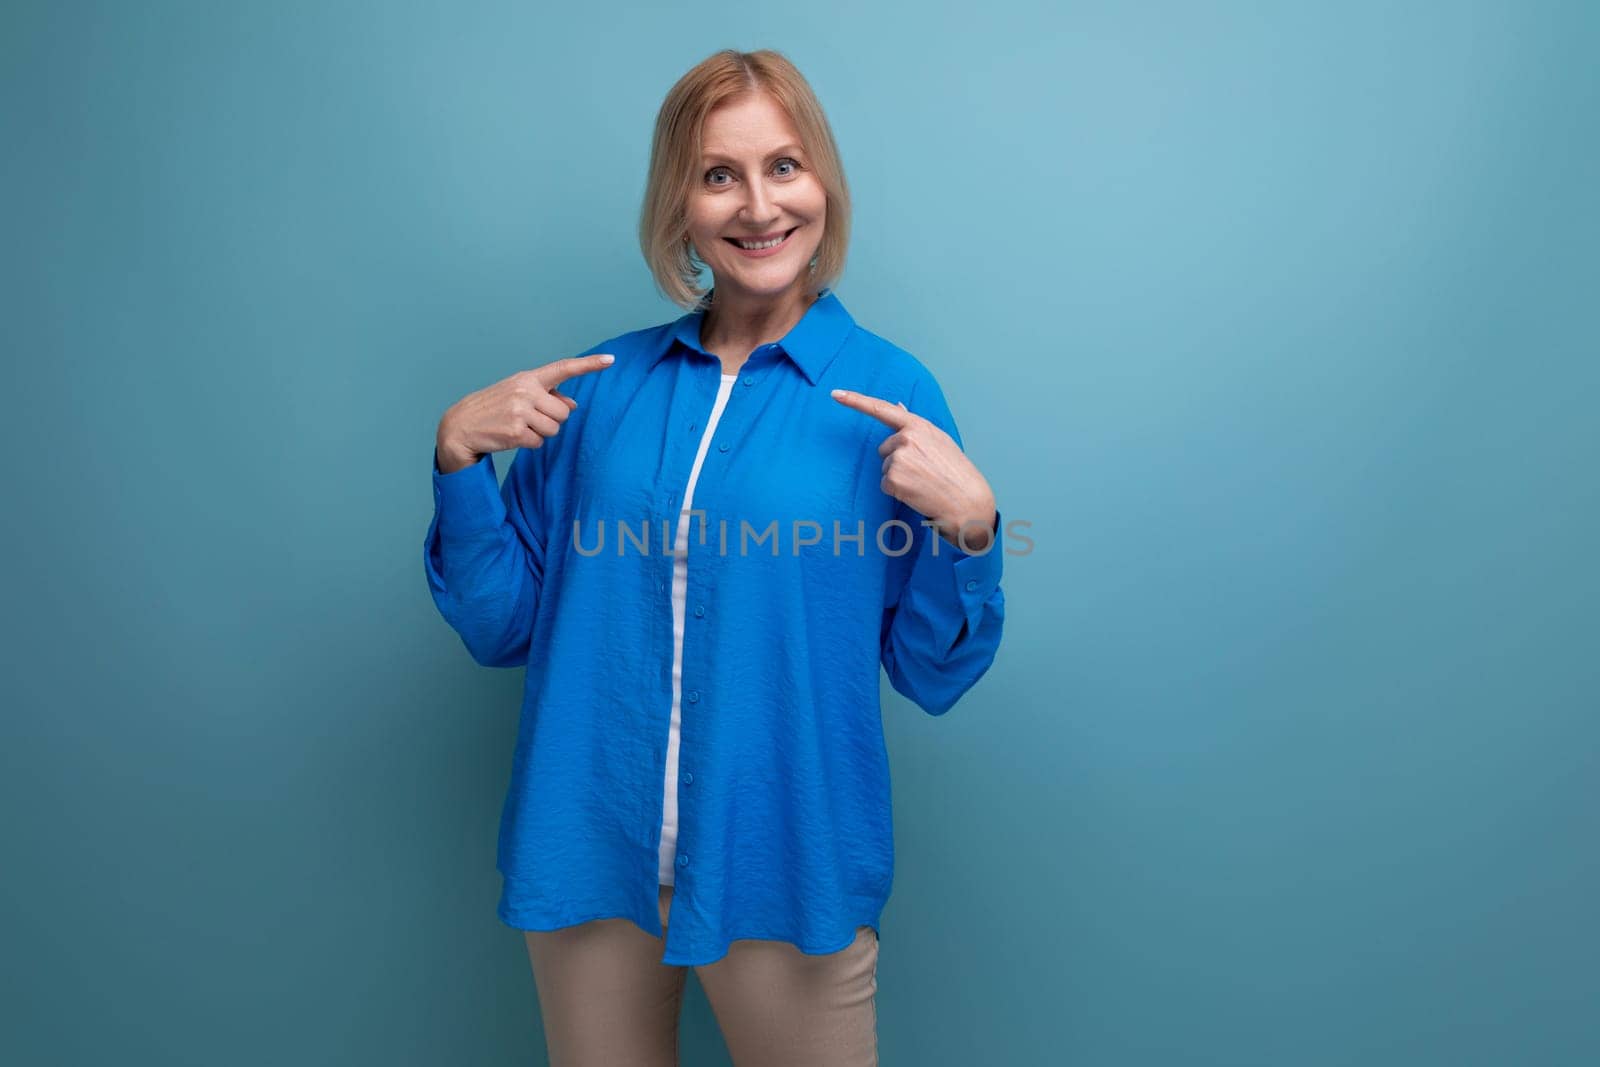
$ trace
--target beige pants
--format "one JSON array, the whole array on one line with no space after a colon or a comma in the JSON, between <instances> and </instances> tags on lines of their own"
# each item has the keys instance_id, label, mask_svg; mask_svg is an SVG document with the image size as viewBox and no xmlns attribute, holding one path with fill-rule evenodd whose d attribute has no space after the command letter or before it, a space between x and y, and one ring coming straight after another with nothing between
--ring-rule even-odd
<instances>
[{"instance_id":1,"label":"beige pants","mask_svg":"<svg viewBox=\"0 0 1600 1067\"><path fill-rule=\"evenodd\" d=\"M808 955L786 941L735 940L724 959L694 968L716 1016L735 1067L877 1067L876 1004L878 941L870 926L860 926L854 944L829 955ZM665 939L650 936L628 919L608 918L553 931L525 931L552 1067L676 1067L681 1000L688 967L660 963ZM668 923L672 886L659 887L663 930Z\"/></svg>"}]
</instances>

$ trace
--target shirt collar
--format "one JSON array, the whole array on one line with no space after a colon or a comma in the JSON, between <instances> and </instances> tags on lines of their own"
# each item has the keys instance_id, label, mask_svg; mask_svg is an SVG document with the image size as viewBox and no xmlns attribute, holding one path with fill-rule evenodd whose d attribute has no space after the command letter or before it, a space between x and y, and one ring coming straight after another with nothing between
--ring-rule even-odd
<instances>
[{"instance_id":1,"label":"shirt collar","mask_svg":"<svg viewBox=\"0 0 1600 1067\"><path fill-rule=\"evenodd\" d=\"M825 287L803 316L777 343L813 385L817 383L855 326L855 322L831 287ZM700 331L705 313L704 309L699 309L682 316L673 323L668 335L668 343L651 364L658 362L672 351L676 342L692 350L704 353L700 340Z\"/></svg>"}]
</instances>

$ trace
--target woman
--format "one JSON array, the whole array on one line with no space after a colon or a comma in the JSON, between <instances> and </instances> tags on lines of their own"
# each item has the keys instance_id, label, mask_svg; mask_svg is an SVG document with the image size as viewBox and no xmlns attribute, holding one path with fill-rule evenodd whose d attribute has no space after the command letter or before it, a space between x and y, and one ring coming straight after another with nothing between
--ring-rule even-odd
<instances>
[{"instance_id":1,"label":"woman","mask_svg":"<svg viewBox=\"0 0 1600 1067\"><path fill-rule=\"evenodd\" d=\"M496 857L504 881L498 917L525 933L553 1064L674 1064L681 989L695 966L737 1065L875 1063L877 929L894 873L889 776L879 708L879 671L931 715L944 714L990 667L1002 633L998 510L988 483L967 458L940 387L919 360L857 324L830 287L845 262L850 201L830 128L807 82L780 53L722 51L694 67L670 90L657 119L641 223L643 253L663 291L689 313L611 338L578 355L519 372L450 406L438 425L425 570L436 604L480 665L527 667L524 700ZM518 450L498 489L490 452ZM710 291L695 287L703 265L714 277Z\"/></svg>"}]
</instances>

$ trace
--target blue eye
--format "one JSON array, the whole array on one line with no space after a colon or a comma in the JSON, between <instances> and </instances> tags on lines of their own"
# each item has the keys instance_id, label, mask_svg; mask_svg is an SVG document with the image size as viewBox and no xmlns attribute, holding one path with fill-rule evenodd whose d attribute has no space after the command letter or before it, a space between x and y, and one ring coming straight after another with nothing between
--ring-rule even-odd
<instances>
[{"instance_id":1,"label":"blue eye","mask_svg":"<svg viewBox=\"0 0 1600 1067\"><path fill-rule=\"evenodd\" d=\"M724 166L716 166L706 172L705 179L709 184L727 184L714 182L713 178L718 172L729 170ZM797 171L801 166L798 161L790 157L783 157L776 162L775 167L788 163ZM778 175L780 177L790 177L795 171L791 170Z\"/></svg>"}]
</instances>

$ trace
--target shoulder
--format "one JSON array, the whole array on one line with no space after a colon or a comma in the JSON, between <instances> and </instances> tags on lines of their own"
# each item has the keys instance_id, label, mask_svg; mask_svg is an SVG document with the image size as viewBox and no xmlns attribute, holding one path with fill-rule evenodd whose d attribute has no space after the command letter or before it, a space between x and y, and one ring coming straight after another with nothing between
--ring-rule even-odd
<instances>
[{"instance_id":1,"label":"shoulder","mask_svg":"<svg viewBox=\"0 0 1600 1067\"><path fill-rule=\"evenodd\" d=\"M612 354L616 362L601 373L580 375L567 381L561 390L581 402L584 398L581 394L588 392L600 379L611 379L638 373L669 344L674 322L669 321L613 334L569 354L573 359L598 354Z\"/></svg>"},{"instance_id":2,"label":"shoulder","mask_svg":"<svg viewBox=\"0 0 1600 1067\"><path fill-rule=\"evenodd\" d=\"M659 351L667 342L675 320L632 329L610 336L591 345L575 355L581 356L602 353L610 353L616 356L619 362L639 355Z\"/></svg>"},{"instance_id":3,"label":"shoulder","mask_svg":"<svg viewBox=\"0 0 1600 1067\"><path fill-rule=\"evenodd\" d=\"M904 347L857 323L845 347L849 357L841 361L839 380L829 384L850 389L893 402L904 403L909 410L930 420L948 433L961 445L962 439L949 403L936 376L927 363Z\"/></svg>"},{"instance_id":4,"label":"shoulder","mask_svg":"<svg viewBox=\"0 0 1600 1067\"><path fill-rule=\"evenodd\" d=\"M837 383L845 387L904 402L915 409L913 398L935 398L938 405L943 406L943 394L934 372L923 360L904 347L857 323L845 345L845 359L841 360L840 376L862 383L857 385Z\"/></svg>"}]
</instances>

